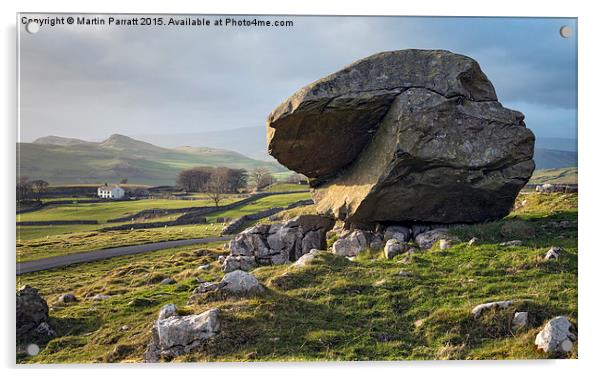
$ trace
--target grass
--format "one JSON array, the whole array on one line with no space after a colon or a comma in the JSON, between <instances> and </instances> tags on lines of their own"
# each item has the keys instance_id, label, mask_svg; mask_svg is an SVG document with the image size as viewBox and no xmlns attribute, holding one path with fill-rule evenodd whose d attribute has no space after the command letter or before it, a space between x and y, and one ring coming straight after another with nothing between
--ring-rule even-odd
<instances>
[{"instance_id":1,"label":"grass","mask_svg":"<svg viewBox=\"0 0 602 377\"><path fill-rule=\"evenodd\" d=\"M533 343L536 334L547 320L557 315L566 315L577 325L577 194L531 194L518 197L519 207L506 219L455 230L462 241L446 251L431 250L419 252L405 265L402 256L386 261L380 253L372 253L352 261L323 252L309 267L294 270L285 265L256 268L253 272L268 289L264 295L239 298L208 294L194 304L186 304L198 278L208 281L216 281L223 275L215 259L225 253L221 243L206 245L202 249L186 247L103 261L19 276L18 283L36 286L52 307L51 324L59 335L41 348L40 355L30 358L19 354L17 360L24 363L99 362L139 362L150 337L150 327L161 306L172 301L185 313L199 313L210 308L221 308L221 328L218 335L190 354L178 357L175 361L283 361L330 360L480 359L524 359L552 357L536 350ZM469 313L476 304L513 298L518 301L511 309L489 312L477 321ZM98 293L112 295L110 299L99 302L84 300L65 306L56 304L57 295L73 291L79 298ZM528 310L530 321L526 329L514 333L509 326L513 310ZM544 261L542 257L552 244L565 249L560 260ZM522 247L500 247L498 243L519 236L529 235ZM157 284L163 277L172 277L178 281L173 285ZM476 247L467 247L467 241L475 235L480 240ZM197 270L198 265L210 263L210 270ZM410 273L409 277L399 276L400 269ZM568 221L567 226L557 227L558 221ZM568 357L577 357L577 346Z\"/></svg>"},{"instance_id":2,"label":"grass","mask_svg":"<svg viewBox=\"0 0 602 377\"><path fill-rule=\"evenodd\" d=\"M310 199L310 192L305 192L303 193L276 195L261 198L245 206L230 210L210 214L206 217L210 221L214 221L218 218L235 218L265 210L270 208L279 207L285 207L289 204L301 200Z\"/></svg>"},{"instance_id":3,"label":"grass","mask_svg":"<svg viewBox=\"0 0 602 377\"><path fill-rule=\"evenodd\" d=\"M98 203L88 203L61 205L51 205L41 210L17 215L17 221L43 221L66 220L97 220L101 223L106 223L107 220L134 214L142 210L151 208L166 209L209 206L211 205L205 201L199 200L181 200L159 199L141 199L143 200L121 201L110 201ZM224 198L223 205L238 201L241 199L235 196Z\"/></svg>"},{"instance_id":4,"label":"grass","mask_svg":"<svg viewBox=\"0 0 602 377\"><path fill-rule=\"evenodd\" d=\"M17 226L17 261L21 262L54 256L106 248L180 239L211 237L218 236L223 228L223 224L215 224L218 217L234 218L275 207L284 207L295 201L310 198L308 193L269 196L232 210L220 212L208 215L208 224L166 227L158 228L102 232L97 230L106 225L106 220L144 209L144 201L149 208L174 208L190 206L201 201L165 200L146 200L127 202L92 203L79 205L76 213L72 206L57 206L19 216L31 215L26 221L82 219L90 219L99 220L100 225L22 226ZM153 222L173 220L179 215L175 214L139 221L146 222ZM110 225L120 225L129 223L116 223ZM240 199L230 198L232 202Z\"/></svg>"},{"instance_id":5,"label":"grass","mask_svg":"<svg viewBox=\"0 0 602 377\"><path fill-rule=\"evenodd\" d=\"M578 171L577 167L570 167L568 168L546 169L538 170L534 171L533 175L528 183L537 184L543 184L547 183L554 184L578 184Z\"/></svg>"},{"instance_id":6,"label":"grass","mask_svg":"<svg viewBox=\"0 0 602 377\"><path fill-rule=\"evenodd\" d=\"M308 185L303 185L291 183L275 183L266 190L266 192L279 192L298 191L302 191L306 190L306 191L310 190Z\"/></svg>"}]
</instances>

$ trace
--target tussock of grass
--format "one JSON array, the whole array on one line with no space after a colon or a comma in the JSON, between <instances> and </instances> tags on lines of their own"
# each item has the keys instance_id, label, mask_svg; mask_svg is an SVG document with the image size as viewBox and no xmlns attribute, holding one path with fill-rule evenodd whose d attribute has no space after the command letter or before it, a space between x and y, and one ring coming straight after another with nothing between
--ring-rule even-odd
<instances>
[{"instance_id":1,"label":"tussock of grass","mask_svg":"<svg viewBox=\"0 0 602 377\"><path fill-rule=\"evenodd\" d=\"M267 287L264 294L248 297L212 294L190 305L186 303L198 280L218 281L223 274L214 260L225 251L220 243L199 248L185 247L19 276L19 283L37 286L53 308L50 322L60 335L45 346L37 357L21 357L18 362L119 362L140 361L150 335L150 327L162 305L172 302L179 306L182 314L200 313L211 308L220 308L221 330L217 335L192 353L178 357L175 361L367 360L430 359L516 359L553 357L536 350L533 341L545 322L556 315L566 315L577 325L577 229L570 226L554 227L556 221L577 221L577 196L573 194L529 195L527 202L504 220L453 230L462 241L443 251L425 251L414 254L411 263L405 265L400 257L389 261L369 252L353 261L323 252L306 268L294 269L286 265L259 267L252 272ZM110 299L98 302L85 299L63 306L55 305L58 294L74 291L79 298L92 293L114 294ZM469 311L479 303L511 299L518 300L511 308L487 311L476 320ZM498 244L524 231L525 224L535 230L519 247L502 247ZM529 311L529 326L516 332L512 331L511 320L515 311ZM552 244L564 248L560 260L544 261L542 257ZM162 276L176 278L177 284L161 285L155 282ZM468 247L466 242L475 235L480 241L476 246ZM208 263L212 266L207 270L197 270L198 265ZM402 269L412 275L408 277L398 275ZM576 348L567 357L577 357Z\"/></svg>"}]
</instances>

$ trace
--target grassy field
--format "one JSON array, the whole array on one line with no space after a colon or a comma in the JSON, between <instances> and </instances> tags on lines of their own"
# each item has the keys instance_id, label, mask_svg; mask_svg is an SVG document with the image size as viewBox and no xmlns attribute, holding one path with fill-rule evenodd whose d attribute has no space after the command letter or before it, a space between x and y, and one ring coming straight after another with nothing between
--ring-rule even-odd
<instances>
[{"instance_id":1,"label":"grassy field","mask_svg":"<svg viewBox=\"0 0 602 377\"><path fill-rule=\"evenodd\" d=\"M537 184L542 184L546 183L555 184L578 184L578 169L575 167L571 167L569 168L548 169L538 170L534 171L533 175L528 183Z\"/></svg>"},{"instance_id":2,"label":"grassy field","mask_svg":"<svg viewBox=\"0 0 602 377\"><path fill-rule=\"evenodd\" d=\"M308 185L303 185L291 183L287 183L281 182L283 183L278 183L274 184L267 190L265 191L270 192L278 192L299 191L303 191L308 190L310 189Z\"/></svg>"},{"instance_id":3,"label":"grassy field","mask_svg":"<svg viewBox=\"0 0 602 377\"><path fill-rule=\"evenodd\" d=\"M89 203L58 205L51 205L41 210L17 215L17 221L40 221L63 220L97 220L101 223L106 223L107 220L121 217L136 213L142 210L154 208L163 209L170 209L192 207L212 206L212 204L202 200L181 200L159 199L141 199L143 200L121 201L110 201L98 203ZM219 205L225 205L242 199L236 196L232 196L224 199Z\"/></svg>"},{"instance_id":4,"label":"grassy field","mask_svg":"<svg viewBox=\"0 0 602 377\"><path fill-rule=\"evenodd\" d=\"M18 362L60 363L65 362L119 362L140 361L150 337L150 327L161 306L172 301L185 313L199 313L210 308L221 308L221 326L219 334L193 353L179 357L175 361L250 361L458 359L519 359L548 357L534 347L534 337L547 320L557 315L566 315L577 325L577 194L522 194L517 201L517 209L503 220L455 230L462 241L446 251L432 250L419 252L406 264L400 256L386 261L380 252L363 254L354 261L324 253L309 267L293 271L286 265L257 268L253 272L268 289L264 295L244 298L228 297L209 294L192 306L186 303L199 278L205 281L214 281L223 276L216 258L226 253L221 244L178 248L20 276L17 283L36 286L51 305L51 324L59 334L36 357L17 356ZM477 320L469 312L478 303L509 299L518 300L511 309L494 311ZM515 333L510 330L510 318L515 310L529 310L529 326ZM564 248L560 260L544 261L542 257L552 244ZM56 301L59 294L73 292L82 300L62 307ZM500 247L498 243L520 238L526 243L518 247ZM110 299L99 302L82 299L97 293L112 295ZM178 284L158 285L159 280L172 276ZM468 247L467 241L474 236L479 238L478 246ZM198 270L198 265L210 263L210 270ZM559 220L568 220L568 226L557 227ZM399 276L400 270L410 273L408 277ZM568 357L577 357L577 346Z\"/></svg>"},{"instance_id":5,"label":"grassy field","mask_svg":"<svg viewBox=\"0 0 602 377\"><path fill-rule=\"evenodd\" d=\"M293 202L309 198L309 193L298 193L269 196L232 210L214 213L207 216L208 224L166 227L147 229L102 232L97 230L107 225L105 220L137 212L146 208L177 208L201 205L205 201L165 200L145 200L126 202L116 202L81 204L76 207L70 205L52 206L39 211L17 215L17 221L30 221L84 219L99 220L99 225L17 226L17 261L21 262L48 257L98 249L180 239L212 237L220 234L224 224L215 224L218 217L234 218L276 207L284 207ZM179 215L175 214L139 221L144 222L153 222L173 220ZM240 198L229 198L227 202L240 200ZM116 223L110 225L120 225L129 223Z\"/></svg>"}]
</instances>

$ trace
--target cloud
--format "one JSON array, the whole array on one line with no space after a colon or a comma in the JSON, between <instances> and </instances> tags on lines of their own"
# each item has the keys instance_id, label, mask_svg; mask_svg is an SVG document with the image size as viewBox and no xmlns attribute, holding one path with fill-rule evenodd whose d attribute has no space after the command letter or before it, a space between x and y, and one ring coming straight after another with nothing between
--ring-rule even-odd
<instances>
[{"instance_id":1,"label":"cloud","mask_svg":"<svg viewBox=\"0 0 602 377\"><path fill-rule=\"evenodd\" d=\"M441 48L468 55L478 60L495 87L502 102L520 105L518 109L534 120L530 125L543 134L549 132L543 124L559 124L553 134L573 135L576 106L576 38L565 40L558 36L559 26L566 24L576 26L573 20L545 19L407 18L393 17L278 17L264 19L292 19L296 25L291 28L233 28L165 27L145 28L71 27L67 26L45 27L36 35L21 34L21 136L24 141L51 134L99 140L115 132L126 134L194 132L253 126L262 127L267 115L274 107L297 89L358 59L380 51L408 48ZM559 120L547 121L545 113L561 115L568 124L560 125Z\"/></svg>"}]
</instances>

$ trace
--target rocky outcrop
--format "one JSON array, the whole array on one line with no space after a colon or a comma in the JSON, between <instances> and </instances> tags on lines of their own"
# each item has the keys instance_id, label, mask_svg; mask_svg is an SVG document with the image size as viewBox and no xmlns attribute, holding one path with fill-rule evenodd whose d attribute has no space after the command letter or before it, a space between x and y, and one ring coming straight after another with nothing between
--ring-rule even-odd
<instances>
[{"instance_id":1,"label":"rocky outcrop","mask_svg":"<svg viewBox=\"0 0 602 377\"><path fill-rule=\"evenodd\" d=\"M534 134L525 127L522 113L504 108L498 101L493 87L474 59L446 51L404 50L381 53L368 57L301 89L276 108L268 117L269 153L284 165L309 177L315 190L313 195L318 212L350 223L405 222L468 223L500 218L508 214L520 189L526 184L534 168L533 156Z\"/></svg>"},{"instance_id":2,"label":"rocky outcrop","mask_svg":"<svg viewBox=\"0 0 602 377\"><path fill-rule=\"evenodd\" d=\"M38 337L49 338L55 334L48 323L49 318L48 315L49 308L45 300L39 295L38 290L30 286L25 285L16 292L16 334L17 342L32 338L40 338Z\"/></svg>"},{"instance_id":3,"label":"rocky outcrop","mask_svg":"<svg viewBox=\"0 0 602 377\"><path fill-rule=\"evenodd\" d=\"M258 264L282 264L294 261L314 249L326 249L326 234L334 225L334 220L327 217L312 215L302 215L283 223L275 224L259 224L245 230L229 243L230 256L227 257L224 263L224 271L230 271L237 269L249 269Z\"/></svg>"},{"instance_id":4,"label":"rocky outcrop","mask_svg":"<svg viewBox=\"0 0 602 377\"><path fill-rule=\"evenodd\" d=\"M573 348L573 342L577 339L575 334L570 331L573 326L567 318L563 316L558 316L547 322L543 329L537 335L535 341L535 345L540 349L547 353L569 353Z\"/></svg>"},{"instance_id":5,"label":"rocky outcrop","mask_svg":"<svg viewBox=\"0 0 602 377\"><path fill-rule=\"evenodd\" d=\"M151 341L147 347L144 357L145 362L157 362L164 358L172 358L189 352L198 347L204 342L216 334L220 326L218 309L212 309L200 314L181 316L177 314L177 309L174 304L169 304L161 309L159 317L154 323L152 329Z\"/></svg>"}]
</instances>

